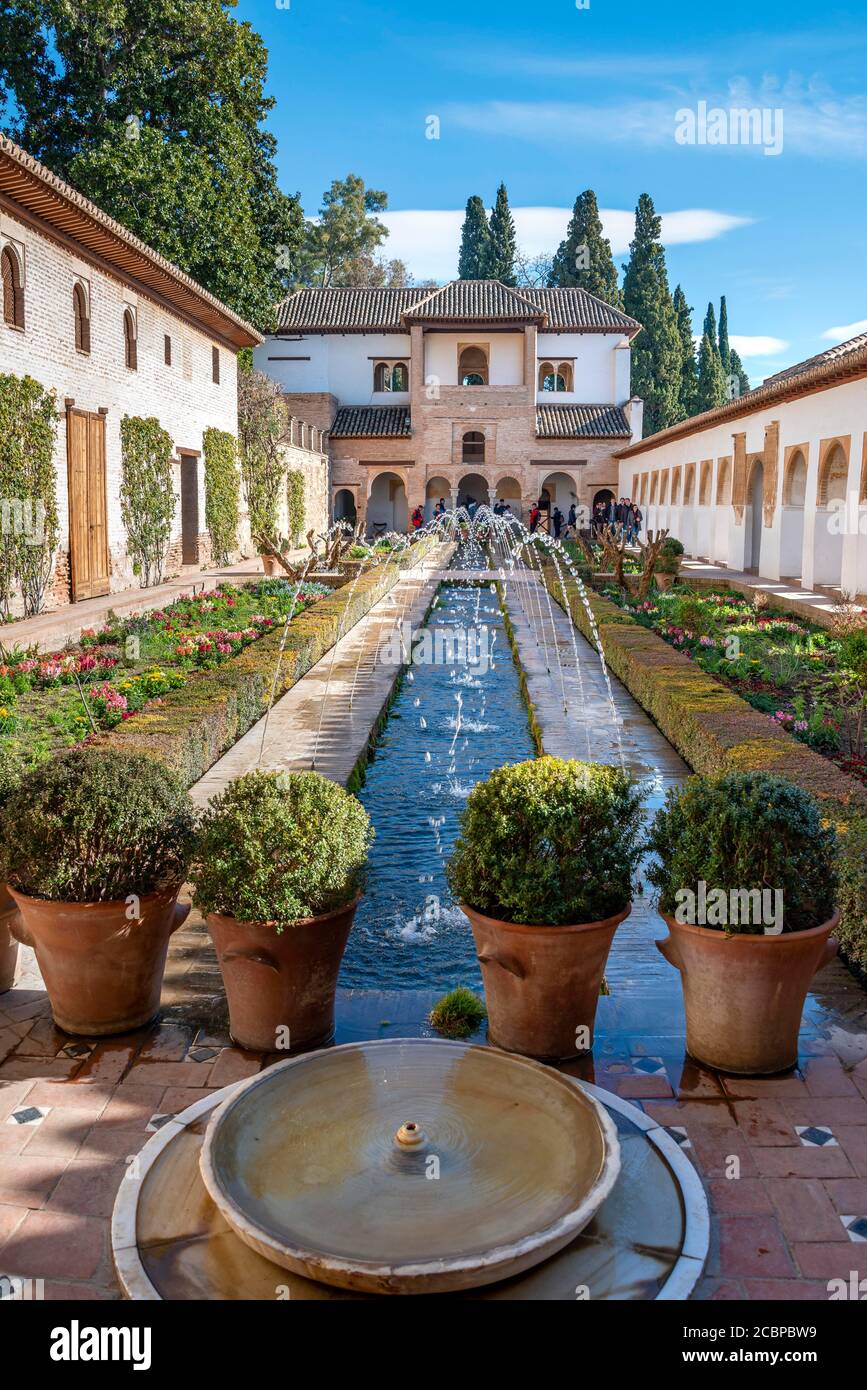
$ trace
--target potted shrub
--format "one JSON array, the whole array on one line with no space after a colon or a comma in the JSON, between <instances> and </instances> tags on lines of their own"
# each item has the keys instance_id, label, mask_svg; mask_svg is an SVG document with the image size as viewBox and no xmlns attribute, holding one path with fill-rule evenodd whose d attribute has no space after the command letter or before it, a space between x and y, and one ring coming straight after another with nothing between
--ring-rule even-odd
<instances>
[{"instance_id":1,"label":"potted shrub","mask_svg":"<svg viewBox=\"0 0 867 1390\"><path fill-rule=\"evenodd\" d=\"M354 796L317 773L256 772L240 777L212 801L202 819L191 876L197 908L204 914L216 948L228 999L231 1037L240 1045L255 1051L296 1050L323 1044L332 1036L337 977L362 887L362 877L372 833L368 816Z\"/></svg>"},{"instance_id":2,"label":"potted shrub","mask_svg":"<svg viewBox=\"0 0 867 1390\"><path fill-rule=\"evenodd\" d=\"M166 767L145 755L80 747L48 761L28 773L8 800L0 829L0 852L12 897L20 910L24 940L34 947L57 1025L70 1033L100 1036L146 1025L157 1013L169 938L190 910L176 903L194 841L194 810L182 782Z\"/></svg>"},{"instance_id":3,"label":"potted shrub","mask_svg":"<svg viewBox=\"0 0 867 1390\"><path fill-rule=\"evenodd\" d=\"M492 1044L545 1061L578 1055L592 1046L596 1007L614 931L630 912L632 881L639 858L642 793L626 774L613 767L545 757L497 769L471 791L462 817L460 834L447 867L448 884L471 923L484 984Z\"/></svg>"},{"instance_id":4,"label":"potted shrub","mask_svg":"<svg viewBox=\"0 0 867 1390\"><path fill-rule=\"evenodd\" d=\"M682 789L673 789L653 822L647 845L657 857L647 874L659 893L659 906L671 934L657 945L664 957L680 971L686 1012L687 1049L694 1058L722 1071L738 1074L771 1074L792 1067L797 1059L798 1032L807 990L815 973L835 955L836 834L824 824L815 798L784 778L764 772L732 772L709 778L692 778Z\"/></svg>"},{"instance_id":5,"label":"potted shrub","mask_svg":"<svg viewBox=\"0 0 867 1390\"><path fill-rule=\"evenodd\" d=\"M669 589L674 583L679 573L682 555L684 554L684 545L674 537L668 537L663 544L654 566L654 579L659 589Z\"/></svg>"},{"instance_id":6,"label":"potted shrub","mask_svg":"<svg viewBox=\"0 0 867 1390\"><path fill-rule=\"evenodd\" d=\"M17 907L9 892L4 879L0 883L0 994L14 987L17 974L19 943L10 929L18 924L19 917ZM26 768L22 757L7 747L0 751L0 817L5 817L8 800L23 776Z\"/></svg>"}]
</instances>

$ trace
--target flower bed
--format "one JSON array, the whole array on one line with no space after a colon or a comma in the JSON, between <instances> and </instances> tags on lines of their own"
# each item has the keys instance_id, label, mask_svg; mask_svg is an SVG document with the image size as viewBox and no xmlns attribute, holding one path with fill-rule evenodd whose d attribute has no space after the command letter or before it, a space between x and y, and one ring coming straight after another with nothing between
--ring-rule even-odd
<instances>
[{"instance_id":1,"label":"flower bed","mask_svg":"<svg viewBox=\"0 0 867 1390\"><path fill-rule=\"evenodd\" d=\"M684 652L704 671L716 677L758 711L808 747L832 760L843 770L867 784L867 633L857 629L837 635L806 620L756 604L743 596L726 591L693 591L686 589L653 594L641 604L608 587L604 594L642 625L650 628L676 649Z\"/></svg>"},{"instance_id":2,"label":"flower bed","mask_svg":"<svg viewBox=\"0 0 867 1390\"><path fill-rule=\"evenodd\" d=\"M182 595L167 608L120 619L111 616L101 629L83 632L76 644L59 653L6 652L0 667L0 752L35 763L63 747L93 740L94 734L111 729L160 704L164 696L183 687L192 675L223 666L284 622L295 600L295 618L332 592L328 586L306 581L295 598L295 586L284 579L271 579L240 587L228 585L195 595Z\"/></svg>"}]
</instances>

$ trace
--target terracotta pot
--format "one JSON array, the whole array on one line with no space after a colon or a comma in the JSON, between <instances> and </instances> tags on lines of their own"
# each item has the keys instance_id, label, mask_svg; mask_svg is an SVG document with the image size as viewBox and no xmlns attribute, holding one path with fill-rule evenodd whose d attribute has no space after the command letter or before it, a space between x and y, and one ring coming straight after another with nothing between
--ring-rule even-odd
<instances>
[{"instance_id":1,"label":"terracotta pot","mask_svg":"<svg viewBox=\"0 0 867 1390\"><path fill-rule=\"evenodd\" d=\"M19 942L11 935L10 926L15 924L19 914L15 904L5 889L0 888L0 994L14 987L17 971Z\"/></svg>"},{"instance_id":2,"label":"terracotta pot","mask_svg":"<svg viewBox=\"0 0 867 1390\"><path fill-rule=\"evenodd\" d=\"M185 921L191 907L176 903L180 887L140 898L140 918L129 920L127 902L70 903L33 898L11 889L20 912L23 930L12 930L34 948L57 1026L68 1032L88 1036L101 1036L128 1031L148 1024L158 1011L164 969L170 935Z\"/></svg>"},{"instance_id":3,"label":"terracotta pot","mask_svg":"<svg viewBox=\"0 0 867 1390\"><path fill-rule=\"evenodd\" d=\"M576 1056L592 1048L596 1010L607 958L617 926L631 913L631 904L614 917L592 923L554 927L507 923L486 916L462 903L472 927L483 979L489 1020L489 1041L495 1046L541 1060L554 1061ZM585 1046L575 1045L579 1027L587 1029Z\"/></svg>"},{"instance_id":4,"label":"terracotta pot","mask_svg":"<svg viewBox=\"0 0 867 1390\"><path fill-rule=\"evenodd\" d=\"M671 935L655 944L663 955L681 974L686 1016L686 1045L691 1057L723 1072L748 1075L774 1074L791 1068L797 1062L799 1030L806 994L814 975L837 954L838 942L830 935L840 919L837 912L828 922L809 930L772 935L734 934L727 937L723 930L680 923L663 913Z\"/></svg>"},{"instance_id":5,"label":"terracotta pot","mask_svg":"<svg viewBox=\"0 0 867 1390\"><path fill-rule=\"evenodd\" d=\"M262 554L260 557L262 561L265 577L273 577L282 571L277 561L272 555Z\"/></svg>"},{"instance_id":6,"label":"terracotta pot","mask_svg":"<svg viewBox=\"0 0 867 1390\"><path fill-rule=\"evenodd\" d=\"M677 577L676 573L655 570L653 577L657 588L662 591L670 589L673 585Z\"/></svg>"},{"instance_id":7,"label":"terracotta pot","mask_svg":"<svg viewBox=\"0 0 867 1390\"><path fill-rule=\"evenodd\" d=\"M348 906L328 914L300 921L278 933L271 924L241 922L230 916L212 913L206 920L218 957L228 1000L231 1038L239 1045L255 1052L297 1051L321 1045L332 1038L337 977L359 899Z\"/></svg>"}]
</instances>

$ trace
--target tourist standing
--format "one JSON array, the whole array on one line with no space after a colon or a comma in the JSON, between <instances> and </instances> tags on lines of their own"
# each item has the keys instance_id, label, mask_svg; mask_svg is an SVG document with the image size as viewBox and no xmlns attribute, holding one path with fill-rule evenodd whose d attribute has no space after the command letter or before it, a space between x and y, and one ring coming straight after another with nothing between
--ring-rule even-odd
<instances>
[{"instance_id":1,"label":"tourist standing","mask_svg":"<svg viewBox=\"0 0 867 1390\"><path fill-rule=\"evenodd\" d=\"M563 515L558 506L555 506L551 518L553 530L553 535L555 539L559 539L561 534L563 519Z\"/></svg>"},{"instance_id":2,"label":"tourist standing","mask_svg":"<svg viewBox=\"0 0 867 1390\"><path fill-rule=\"evenodd\" d=\"M531 534L536 532L540 518L540 510L538 504L534 503L530 511L529 524L529 530Z\"/></svg>"}]
</instances>

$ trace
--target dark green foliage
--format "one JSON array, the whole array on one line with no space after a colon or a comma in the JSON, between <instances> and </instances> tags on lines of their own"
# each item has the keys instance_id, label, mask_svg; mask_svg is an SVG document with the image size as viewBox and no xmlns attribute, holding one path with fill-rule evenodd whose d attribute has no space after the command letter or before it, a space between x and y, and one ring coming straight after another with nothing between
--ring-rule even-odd
<instances>
[{"instance_id":1,"label":"dark green foliage","mask_svg":"<svg viewBox=\"0 0 867 1390\"><path fill-rule=\"evenodd\" d=\"M694 777L682 788L670 790L664 807L655 815L647 845L656 857L647 870L650 882L658 889L661 910L674 914L679 890L697 891L702 880L709 890L781 890L783 895L783 931L805 930L823 924L834 912L837 883L835 862L836 832L823 824L816 799L780 775L752 772L731 772L711 778ZM726 931L756 933L753 924L729 924Z\"/></svg>"},{"instance_id":2,"label":"dark green foliage","mask_svg":"<svg viewBox=\"0 0 867 1390\"><path fill-rule=\"evenodd\" d=\"M434 1029L451 1038L465 1038L471 1036L480 1027L487 1017L487 1012L484 1002L469 988L461 986L450 991L437 1001L429 1015L429 1022Z\"/></svg>"},{"instance_id":3,"label":"dark green foliage","mask_svg":"<svg viewBox=\"0 0 867 1390\"><path fill-rule=\"evenodd\" d=\"M674 291L673 301L681 350L681 365L678 404L678 418L687 419L696 413L698 389L698 370L692 332L692 309L688 304L682 288L678 285Z\"/></svg>"},{"instance_id":4,"label":"dark green foliage","mask_svg":"<svg viewBox=\"0 0 867 1390\"><path fill-rule=\"evenodd\" d=\"M697 411L701 412L721 406L728 398L725 378L718 352L713 345L707 333L703 337L698 356Z\"/></svg>"},{"instance_id":5,"label":"dark green foliage","mask_svg":"<svg viewBox=\"0 0 867 1390\"><path fill-rule=\"evenodd\" d=\"M680 558L684 553L684 546L679 540L673 537L668 537L663 543L654 568L655 572L678 574L680 567Z\"/></svg>"},{"instance_id":6,"label":"dark green foliage","mask_svg":"<svg viewBox=\"0 0 867 1390\"><path fill-rule=\"evenodd\" d=\"M844 954L863 976L867 976L867 817L861 817L851 822L842 841L838 864L840 880L838 899L841 912L841 921L836 932Z\"/></svg>"},{"instance_id":7,"label":"dark green foliage","mask_svg":"<svg viewBox=\"0 0 867 1390\"><path fill-rule=\"evenodd\" d=\"M677 321L668 283L664 249L661 242L661 221L649 196L642 193L636 211L636 225L624 281L624 310L644 326L632 343L632 392L644 400L644 436L650 435L677 421L680 407L682 351Z\"/></svg>"},{"instance_id":8,"label":"dark green foliage","mask_svg":"<svg viewBox=\"0 0 867 1390\"><path fill-rule=\"evenodd\" d=\"M235 917L240 921L273 924L278 932L295 922L346 907L361 891L363 870L372 836L368 815L356 798L333 782L313 772L254 772L241 776L212 801L202 819L191 879L197 908L204 914L213 912Z\"/></svg>"},{"instance_id":9,"label":"dark green foliage","mask_svg":"<svg viewBox=\"0 0 867 1390\"><path fill-rule=\"evenodd\" d=\"M175 506L172 469L173 446L171 437L154 417L147 418L124 416L121 422L122 477L120 492L121 515L127 534L128 550L142 587L148 587L162 581Z\"/></svg>"},{"instance_id":10,"label":"dark green foliage","mask_svg":"<svg viewBox=\"0 0 867 1390\"><path fill-rule=\"evenodd\" d=\"M55 395L31 376L0 375L0 500L3 533L0 548L0 613L8 613L10 597L16 582L22 595L25 617L41 612L53 568L54 553L58 537L58 516L54 454L58 417Z\"/></svg>"},{"instance_id":11,"label":"dark green foliage","mask_svg":"<svg viewBox=\"0 0 867 1390\"><path fill-rule=\"evenodd\" d=\"M304 474L299 470L290 470L287 474L287 505L289 537L293 546L298 547L304 532L305 516L305 485Z\"/></svg>"},{"instance_id":12,"label":"dark green foliage","mask_svg":"<svg viewBox=\"0 0 867 1390\"><path fill-rule=\"evenodd\" d=\"M120 901L132 894L143 896L182 883L193 846L195 820L193 807L180 779L166 767L143 754L79 747L46 762L28 773L8 798L0 825L0 853L5 873L14 888L30 896L66 902Z\"/></svg>"},{"instance_id":13,"label":"dark green foliage","mask_svg":"<svg viewBox=\"0 0 867 1390\"><path fill-rule=\"evenodd\" d=\"M703 326L703 335L708 337L714 353L719 354L719 348L717 338L717 331L715 310L712 301L708 304Z\"/></svg>"},{"instance_id":14,"label":"dark green foliage","mask_svg":"<svg viewBox=\"0 0 867 1390\"><path fill-rule=\"evenodd\" d=\"M479 196L473 195L468 199L462 231L458 265L458 274L460 279L482 279L489 278L493 257L490 229L484 204Z\"/></svg>"},{"instance_id":15,"label":"dark green foliage","mask_svg":"<svg viewBox=\"0 0 867 1390\"><path fill-rule=\"evenodd\" d=\"M508 285L515 285L516 281L515 269L516 237L514 222L510 209L505 184L501 182L498 188L495 205L491 213L489 226L490 236L490 257L488 271L488 276Z\"/></svg>"},{"instance_id":16,"label":"dark green foliage","mask_svg":"<svg viewBox=\"0 0 867 1390\"><path fill-rule=\"evenodd\" d=\"M718 341L718 349L724 372L728 373L730 369L730 348L728 332L728 323L726 297L722 295L720 301L720 307Z\"/></svg>"},{"instance_id":17,"label":"dark green foliage","mask_svg":"<svg viewBox=\"0 0 867 1390\"><path fill-rule=\"evenodd\" d=\"M546 757L496 769L486 781L478 783L469 796L461 821L461 832L446 870L450 888L457 899L499 920L528 924L563 925L600 920L621 911L630 900L633 876L638 862L642 793L626 774L612 767Z\"/></svg>"},{"instance_id":18,"label":"dark green foliage","mask_svg":"<svg viewBox=\"0 0 867 1390\"><path fill-rule=\"evenodd\" d=\"M268 53L254 28L233 18L222 0L86 0L71 6L63 0L20 0L0 8L0 68L6 89L3 113L8 133L45 164L248 319L265 328L273 306L294 276L304 220L298 200L282 193L277 186L274 138L263 126L275 100L265 95Z\"/></svg>"},{"instance_id":19,"label":"dark green foliage","mask_svg":"<svg viewBox=\"0 0 867 1390\"><path fill-rule=\"evenodd\" d=\"M388 200L385 191L366 188L363 179L351 173L343 180L333 180L329 190L325 193L317 218L306 223L300 277L304 283L316 286L345 285L358 282L360 268L369 276L374 264L374 253L388 235L386 226L371 214L387 209Z\"/></svg>"},{"instance_id":20,"label":"dark green foliage","mask_svg":"<svg viewBox=\"0 0 867 1390\"><path fill-rule=\"evenodd\" d=\"M616 308L623 309L623 296L618 283L618 272L613 260L610 242L604 235L595 193L591 190L585 190L576 198L566 236L554 256L549 282L551 286L582 288Z\"/></svg>"},{"instance_id":21,"label":"dark green foliage","mask_svg":"<svg viewBox=\"0 0 867 1390\"><path fill-rule=\"evenodd\" d=\"M236 548L239 519L240 475L235 437L230 433L210 427L204 431L203 438L205 481L205 523L211 538L213 563L226 565Z\"/></svg>"},{"instance_id":22,"label":"dark green foliage","mask_svg":"<svg viewBox=\"0 0 867 1390\"><path fill-rule=\"evenodd\" d=\"M733 347L729 349L729 377L737 380L737 388L726 394L742 396L752 389L750 383L748 375L745 370L738 353Z\"/></svg>"}]
</instances>

